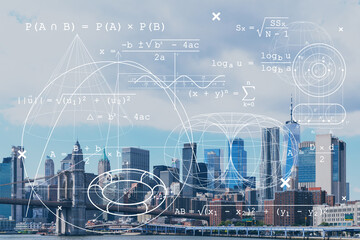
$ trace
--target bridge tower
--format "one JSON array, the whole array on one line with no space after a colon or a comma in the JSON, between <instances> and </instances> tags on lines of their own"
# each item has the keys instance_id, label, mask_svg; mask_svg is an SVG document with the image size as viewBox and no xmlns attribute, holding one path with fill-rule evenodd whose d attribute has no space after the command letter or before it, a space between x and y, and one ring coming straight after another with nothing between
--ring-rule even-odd
<instances>
[{"instance_id":1,"label":"bridge tower","mask_svg":"<svg viewBox=\"0 0 360 240\"><path fill-rule=\"evenodd\" d=\"M85 235L85 216L86 212L85 210L86 206L85 195L86 197L85 180L85 164L83 160L83 155L82 150L78 141L74 145L71 158L70 167L58 175L58 201L67 202L72 202L72 208L57 208L56 233L59 235Z\"/></svg>"}]
</instances>

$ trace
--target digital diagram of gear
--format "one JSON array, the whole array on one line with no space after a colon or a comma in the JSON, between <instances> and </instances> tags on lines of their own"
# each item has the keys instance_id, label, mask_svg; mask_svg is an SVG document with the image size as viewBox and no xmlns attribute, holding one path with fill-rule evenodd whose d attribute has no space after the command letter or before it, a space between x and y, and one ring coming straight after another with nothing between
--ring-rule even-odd
<instances>
[{"instance_id":1,"label":"digital diagram of gear","mask_svg":"<svg viewBox=\"0 0 360 240\"><path fill-rule=\"evenodd\" d=\"M317 44L312 44L305 47L296 55L292 65L292 75L296 85L302 92L312 97L326 97L331 95L337 91L342 85L345 79L346 73L346 67L344 59L338 50L329 45L321 43L315 43Z\"/></svg>"}]
</instances>

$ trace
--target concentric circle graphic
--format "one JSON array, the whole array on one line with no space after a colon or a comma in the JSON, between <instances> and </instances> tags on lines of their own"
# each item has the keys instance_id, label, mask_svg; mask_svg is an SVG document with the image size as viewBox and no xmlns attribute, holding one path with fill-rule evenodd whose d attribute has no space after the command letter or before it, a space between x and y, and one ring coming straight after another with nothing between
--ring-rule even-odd
<instances>
[{"instance_id":1,"label":"concentric circle graphic","mask_svg":"<svg viewBox=\"0 0 360 240\"><path fill-rule=\"evenodd\" d=\"M305 47L297 54L293 62L292 69L292 76L297 87L304 93L312 97L326 97L331 95L337 91L342 85L345 79L346 73L346 67L344 59L338 50L329 45L321 43L312 44Z\"/></svg>"},{"instance_id":2,"label":"concentric circle graphic","mask_svg":"<svg viewBox=\"0 0 360 240\"><path fill-rule=\"evenodd\" d=\"M119 169L106 172L94 178L88 187L87 195L91 203L102 212L116 216L125 217L137 216L150 213L159 208L165 201L168 194L167 187L161 179L152 173L139 169L132 169L129 168L125 169ZM117 211L112 211L111 207L117 210L116 206L135 207L140 211L133 214L127 214ZM154 207L149 207L152 198L158 198L159 200L158 204ZM136 192L136 196L131 199L131 191ZM131 180L125 180L123 176L131 176ZM162 193L161 197L156 196L157 191ZM150 181L153 181L153 186L150 186ZM125 199L130 200L132 201L124 201ZM99 204L100 201L103 204Z\"/></svg>"},{"instance_id":3,"label":"concentric circle graphic","mask_svg":"<svg viewBox=\"0 0 360 240\"><path fill-rule=\"evenodd\" d=\"M267 66L271 66L272 71L276 72L277 75L280 79L288 84L294 85L294 82L292 80L292 63L295 57L300 50L309 45L313 44L322 43L330 45L333 45L332 39L329 35L326 30L317 24L312 22L302 21L297 21L295 22L291 22L283 29L279 30L273 38L269 50L269 54L264 56L263 63Z\"/></svg>"}]
</instances>

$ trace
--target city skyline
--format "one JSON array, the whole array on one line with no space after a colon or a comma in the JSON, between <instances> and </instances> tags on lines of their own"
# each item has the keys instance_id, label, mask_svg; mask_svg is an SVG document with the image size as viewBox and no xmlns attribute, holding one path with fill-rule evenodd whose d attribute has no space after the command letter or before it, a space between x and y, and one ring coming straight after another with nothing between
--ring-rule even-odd
<instances>
[{"instance_id":1,"label":"city skyline","mask_svg":"<svg viewBox=\"0 0 360 240\"><path fill-rule=\"evenodd\" d=\"M0 43L1 82L0 97L0 232L31 231L38 234L81 235L92 233L149 233L248 236L257 232L257 237L324 237L351 237L360 232L360 183L359 179L360 157L360 80L360 50L357 46L360 35L356 22L360 19L360 1L301 1L273 0L210 2L202 0L196 2L122 1L89 2L84 0L53 2L14 0L0 4L0 25L3 34ZM292 233L287 226L295 227Z\"/></svg>"}]
</instances>

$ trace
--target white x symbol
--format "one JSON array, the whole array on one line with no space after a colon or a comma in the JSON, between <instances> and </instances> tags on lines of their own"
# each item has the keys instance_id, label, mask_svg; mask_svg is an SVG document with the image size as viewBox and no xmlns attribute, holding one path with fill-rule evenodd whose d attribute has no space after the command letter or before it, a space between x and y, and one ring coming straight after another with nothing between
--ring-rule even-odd
<instances>
[{"instance_id":1,"label":"white x symbol","mask_svg":"<svg viewBox=\"0 0 360 240\"><path fill-rule=\"evenodd\" d=\"M212 21L218 20L219 22L221 20L219 16L220 16L221 12L215 13L214 11L212 14L213 16Z\"/></svg>"},{"instance_id":2,"label":"white x symbol","mask_svg":"<svg viewBox=\"0 0 360 240\"><path fill-rule=\"evenodd\" d=\"M339 27L338 30L339 28L339 32L343 32L343 30L344 32L343 27Z\"/></svg>"},{"instance_id":3,"label":"white x symbol","mask_svg":"<svg viewBox=\"0 0 360 240\"><path fill-rule=\"evenodd\" d=\"M342 200L345 201L346 201L346 196L342 196Z\"/></svg>"},{"instance_id":4,"label":"white x symbol","mask_svg":"<svg viewBox=\"0 0 360 240\"><path fill-rule=\"evenodd\" d=\"M26 150L23 151L23 152L19 150L18 152L19 154L18 158L20 159L22 156L25 160L26 158L26 156L24 155L26 152Z\"/></svg>"},{"instance_id":5,"label":"white x symbol","mask_svg":"<svg viewBox=\"0 0 360 240\"><path fill-rule=\"evenodd\" d=\"M58 206L58 210L62 210L62 206Z\"/></svg>"},{"instance_id":6,"label":"white x symbol","mask_svg":"<svg viewBox=\"0 0 360 240\"><path fill-rule=\"evenodd\" d=\"M291 177L287 178L285 181L282 177L281 179L282 183L280 187L284 188L282 187L285 187L283 186L290 187L290 184L288 182L290 181Z\"/></svg>"}]
</instances>

